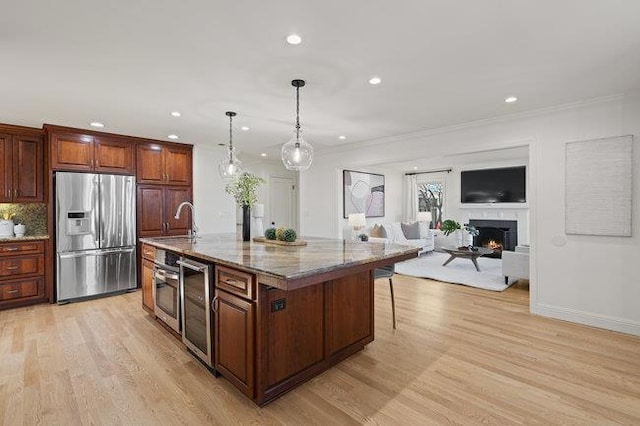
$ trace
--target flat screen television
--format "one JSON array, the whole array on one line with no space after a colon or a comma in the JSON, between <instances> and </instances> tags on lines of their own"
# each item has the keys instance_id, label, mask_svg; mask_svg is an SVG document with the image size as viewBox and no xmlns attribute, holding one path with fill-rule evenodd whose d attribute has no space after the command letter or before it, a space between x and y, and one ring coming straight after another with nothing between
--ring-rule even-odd
<instances>
[{"instance_id":1,"label":"flat screen television","mask_svg":"<svg viewBox=\"0 0 640 426\"><path fill-rule=\"evenodd\" d=\"M461 171L461 203L526 203L526 166Z\"/></svg>"}]
</instances>

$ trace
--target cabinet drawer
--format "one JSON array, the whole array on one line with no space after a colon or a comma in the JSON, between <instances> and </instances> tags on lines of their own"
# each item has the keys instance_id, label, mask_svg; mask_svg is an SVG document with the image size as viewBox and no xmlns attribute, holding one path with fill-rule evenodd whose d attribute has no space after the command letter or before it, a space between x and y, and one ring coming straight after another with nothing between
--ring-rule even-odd
<instances>
[{"instance_id":1,"label":"cabinet drawer","mask_svg":"<svg viewBox=\"0 0 640 426\"><path fill-rule=\"evenodd\" d=\"M43 278L33 278L29 279L5 283L0 286L0 300L4 301L26 297L30 297L37 296L39 288L43 286Z\"/></svg>"},{"instance_id":2,"label":"cabinet drawer","mask_svg":"<svg viewBox=\"0 0 640 426\"><path fill-rule=\"evenodd\" d=\"M142 250L142 257L153 262L155 259L156 247L144 244L143 243Z\"/></svg>"},{"instance_id":3,"label":"cabinet drawer","mask_svg":"<svg viewBox=\"0 0 640 426\"><path fill-rule=\"evenodd\" d=\"M245 298L253 300L255 296L255 280L253 275L245 272L222 266L216 266L216 287Z\"/></svg>"},{"instance_id":4,"label":"cabinet drawer","mask_svg":"<svg viewBox=\"0 0 640 426\"><path fill-rule=\"evenodd\" d=\"M7 257L0 259L0 276L4 277L8 276L25 275L44 275L44 254L38 254L38 255Z\"/></svg>"},{"instance_id":5,"label":"cabinet drawer","mask_svg":"<svg viewBox=\"0 0 640 426\"><path fill-rule=\"evenodd\" d=\"M6 256L27 254L36 253L44 253L44 241L31 241L29 242L4 243L0 244L0 256Z\"/></svg>"}]
</instances>

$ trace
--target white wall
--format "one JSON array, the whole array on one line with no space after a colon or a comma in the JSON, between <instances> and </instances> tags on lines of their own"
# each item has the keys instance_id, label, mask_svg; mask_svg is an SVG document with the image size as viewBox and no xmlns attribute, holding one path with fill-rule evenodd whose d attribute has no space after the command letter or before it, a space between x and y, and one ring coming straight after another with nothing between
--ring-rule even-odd
<instances>
[{"instance_id":1,"label":"white wall","mask_svg":"<svg viewBox=\"0 0 640 426\"><path fill-rule=\"evenodd\" d=\"M227 153L219 147L208 147L197 144L194 148L193 163L193 177L194 203L196 214L196 221L200 234L227 232L237 232L242 220L241 209L237 207L234 198L225 192L225 183L218 173L218 165ZM262 184L258 192L258 200L265 205L265 219L264 226L267 227L266 219L269 215L269 176L276 176L293 177L297 187L297 173L286 170L280 161L262 161L258 160L250 161L243 159L243 169L265 179L268 183Z\"/></svg>"},{"instance_id":2,"label":"white wall","mask_svg":"<svg viewBox=\"0 0 640 426\"><path fill-rule=\"evenodd\" d=\"M196 223L200 234L227 232L236 232L235 218L236 212L235 202L232 196L228 195L224 190L225 185L218 173L218 165L227 153L218 147L213 148L195 145L193 156L193 191Z\"/></svg>"},{"instance_id":3,"label":"white wall","mask_svg":"<svg viewBox=\"0 0 640 426\"><path fill-rule=\"evenodd\" d=\"M640 335L640 280L634 264L640 257L640 185L633 186L633 238L565 235L564 228L564 142L630 134L635 134L634 163L635 183L640 172L640 93L635 92L532 113L452 127L401 138L393 138L344 148L337 152L317 154L311 169L300 176L301 230L303 235L337 237L342 219L340 198L336 192L341 192L341 169L346 168L381 173L380 169L374 171L370 165L404 161L417 158L529 145L529 173L530 178L529 205L531 256L530 306L531 312ZM387 175L387 208L397 209L397 196L390 196L393 190L401 193L401 184L391 182Z\"/></svg>"}]
</instances>

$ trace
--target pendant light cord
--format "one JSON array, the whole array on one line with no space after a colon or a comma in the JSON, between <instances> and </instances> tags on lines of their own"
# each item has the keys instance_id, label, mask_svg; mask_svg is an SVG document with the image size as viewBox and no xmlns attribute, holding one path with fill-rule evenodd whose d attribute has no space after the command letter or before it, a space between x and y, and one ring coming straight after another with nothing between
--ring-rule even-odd
<instances>
[{"instance_id":1,"label":"pendant light cord","mask_svg":"<svg viewBox=\"0 0 640 426\"><path fill-rule=\"evenodd\" d=\"M296 86L296 146L299 147L299 136L300 131L299 110L299 93L300 85Z\"/></svg>"},{"instance_id":2,"label":"pendant light cord","mask_svg":"<svg viewBox=\"0 0 640 426\"><path fill-rule=\"evenodd\" d=\"M232 134L232 123L233 115L230 114L229 117L230 121L229 128L229 160L232 165L233 163L233 153Z\"/></svg>"}]
</instances>

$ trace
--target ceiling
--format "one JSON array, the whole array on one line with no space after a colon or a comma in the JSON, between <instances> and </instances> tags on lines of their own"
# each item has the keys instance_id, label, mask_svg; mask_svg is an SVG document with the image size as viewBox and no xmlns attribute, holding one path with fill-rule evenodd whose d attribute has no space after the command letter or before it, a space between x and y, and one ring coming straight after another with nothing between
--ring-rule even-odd
<instances>
[{"instance_id":1,"label":"ceiling","mask_svg":"<svg viewBox=\"0 0 640 426\"><path fill-rule=\"evenodd\" d=\"M640 88L640 2L633 0L456 1L406 0L399 2L376 0L273 1L151 0L69 0L54 2L23 0L3 3L0 19L0 50L3 63L0 84L0 121L39 127L43 122L85 128L94 120L106 123L104 131L161 139L174 132L184 142L215 145L228 142L228 110L237 111L233 136L240 156L266 152L272 158L278 157L280 146L291 137L295 115L295 90L289 82L295 78L305 79L308 85L301 89L301 120L305 137L318 151L351 142L397 135L551 106ZM284 37L295 32L304 39L299 46L288 45ZM373 75L382 78L382 83L374 87L367 82ZM516 95L520 101L506 105L504 98ZM171 117L171 111L181 111L181 118Z\"/></svg>"}]
</instances>

